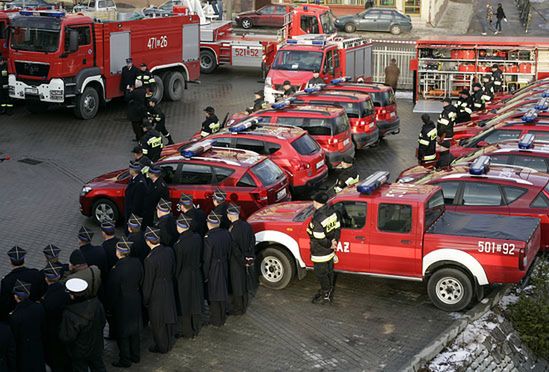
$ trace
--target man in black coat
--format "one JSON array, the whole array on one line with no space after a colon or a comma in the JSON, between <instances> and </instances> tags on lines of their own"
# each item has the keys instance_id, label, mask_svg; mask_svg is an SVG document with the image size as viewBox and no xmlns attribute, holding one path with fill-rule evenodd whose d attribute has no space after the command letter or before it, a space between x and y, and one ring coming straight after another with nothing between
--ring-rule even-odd
<instances>
[{"instance_id":1,"label":"man in black coat","mask_svg":"<svg viewBox=\"0 0 549 372\"><path fill-rule=\"evenodd\" d=\"M158 218L156 227L160 230L160 243L166 246L173 247L173 246L179 235L177 231L176 225L176 221L171 212L172 202L162 199L161 198L156 207L157 217Z\"/></svg>"},{"instance_id":2,"label":"man in black coat","mask_svg":"<svg viewBox=\"0 0 549 372\"><path fill-rule=\"evenodd\" d=\"M198 234L202 237L204 237L207 231L206 219L206 215L204 211L198 207L193 204L193 199L192 195L182 194L178 203L178 210L189 219L191 224L190 229L194 232Z\"/></svg>"},{"instance_id":3,"label":"man in black coat","mask_svg":"<svg viewBox=\"0 0 549 372\"><path fill-rule=\"evenodd\" d=\"M183 214L177 219L177 230L180 235L174 246L176 262L176 280L178 307L179 335L186 338L192 338L198 336L202 323L203 283L201 270L202 248L202 238L196 233L191 230L191 220Z\"/></svg>"},{"instance_id":4,"label":"man in black coat","mask_svg":"<svg viewBox=\"0 0 549 372\"><path fill-rule=\"evenodd\" d=\"M149 187L149 191L146 197L145 204L145 210L143 218L143 223L145 227L149 226L153 226L154 222L154 216L156 212L156 208L161 199L169 200L169 194L168 187L161 174L162 171L160 167L154 165L149 168L148 175L150 182Z\"/></svg>"},{"instance_id":5,"label":"man in black coat","mask_svg":"<svg viewBox=\"0 0 549 372\"><path fill-rule=\"evenodd\" d=\"M16 372L16 349L15 340L12 332L8 324L0 321L0 371L11 372Z\"/></svg>"},{"instance_id":6,"label":"man in black coat","mask_svg":"<svg viewBox=\"0 0 549 372\"><path fill-rule=\"evenodd\" d=\"M59 259L59 255L61 251L58 247L52 244L48 244L43 250L43 253L45 257L47 262L52 264L54 266L59 266L61 269L61 279L67 273L69 272L69 267L68 263L62 263Z\"/></svg>"},{"instance_id":7,"label":"man in black coat","mask_svg":"<svg viewBox=\"0 0 549 372\"><path fill-rule=\"evenodd\" d=\"M210 324L218 327L223 326L226 320L226 310L228 299L228 289L229 271L228 264L230 256L231 244L231 236L227 230L220 228L221 217L212 211L208 216L207 223L209 230L204 239L204 264L203 268L205 280L207 287L208 298L210 310Z\"/></svg>"},{"instance_id":8,"label":"man in black coat","mask_svg":"<svg viewBox=\"0 0 549 372\"><path fill-rule=\"evenodd\" d=\"M17 372L35 372L46 371L42 342L42 327L44 326L45 314L42 306L30 300L31 288L31 284L16 280L16 284L13 288L13 295L17 304L14 310L10 314L9 320L10 326L16 342L17 368Z\"/></svg>"},{"instance_id":9,"label":"man in black coat","mask_svg":"<svg viewBox=\"0 0 549 372\"><path fill-rule=\"evenodd\" d=\"M224 191L218 188L213 194L212 197L214 207L213 212L220 217L220 228L225 229L229 229L230 223L227 217L227 210L228 204L226 200L227 195Z\"/></svg>"},{"instance_id":10,"label":"man in black coat","mask_svg":"<svg viewBox=\"0 0 549 372\"><path fill-rule=\"evenodd\" d=\"M95 246L91 244L94 233L84 226L82 226L79 231L78 236L79 244L79 248L83 255L88 266L96 265L100 269L102 282L105 283L109 271L107 257L103 248L99 246Z\"/></svg>"},{"instance_id":11,"label":"man in black coat","mask_svg":"<svg viewBox=\"0 0 549 372\"><path fill-rule=\"evenodd\" d=\"M129 121L131 121L132 127L135 137L135 141L138 142L143 136L143 131L142 126L143 120L146 116L146 91L141 82L136 80L135 83L135 88L131 89L128 95L128 112L127 116Z\"/></svg>"},{"instance_id":12,"label":"man in black coat","mask_svg":"<svg viewBox=\"0 0 549 372\"><path fill-rule=\"evenodd\" d=\"M89 298L85 295L88 285L86 281L78 278L68 279L65 285L70 294L71 300L63 312L59 336L61 340L66 346L73 370L73 372L88 372L88 368L93 372L106 372L103 357L104 342L103 339L103 330L106 323L104 310L102 305L96 297Z\"/></svg>"},{"instance_id":13,"label":"man in black coat","mask_svg":"<svg viewBox=\"0 0 549 372\"><path fill-rule=\"evenodd\" d=\"M101 233L103 241L101 245L105 253L107 266L107 269L109 272L116 263L118 259L116 253L116 244L120 241L115 235L115 224L112 222L102 222L101 225Z\"/></svg>"},{"instance_id":14,"label":"man in black coat","mask_svg":"<svg viewBox=\"0 0 549 372\"><path fill-rule=\"evenodd\" d=\"M147 101L147 115L154 125L154 128L163 135L168 141L168 145L175 144L170 134L165 125L165 115L160 108L158 104L157 99L152 98Z\"/></svg>"},{"instance_id":15,"label":"man in black coat","mask_svg":"<svg viewBox=\"0 0 549 372\"><path fill-rule=\"evenodd\" d=\"M45 357L46 362L53 372L70 372L71 370L69 359L64 345L59 338L59 333L62 316L63 311L69 302L70 298L63 284L59 282L62 274L62 267L49 262L43 271L48 288L46 292L40 301L45 311L45 316L44 337L43 341Z\"/></svg>"},{"instance_id":16,"label":"man in black coat","mask_svg":"<svg viewBox=\"0 0 549 372\"><path fill-rule=\"evenodd\" d=\"M147 175L150 168L152 164L152 162L148 157L143 154L143 148L139 145L135 145L131 152L133 157L133 161L138 163L142 166L141 172L145 175Z\"/></svg>"},{"instance_id":17,"label":"man in black coat","mask_svg":"<svg viewBox=\"0 0 549 372\"><path fill-rule=\"evenodd\" d=\"M138 258L142 265L144 264L144 261L150 251L146 244L144 234L142 230L142 219L134 214L132 214L128 220L128 241L132 243L130 256Z\"/></svg>"},{"instance_id":18,"label":"man in black coat","mask_svg":"<svg viewBox=\"0 0 549 372\"><path fill-rule=\"evenodd\" d=\"M145 200L148 190L148 184L145 178L141 172L142 167L139 163L131 162L129 167L129 171L131 179L126 187L124 203L125 209L125 218L128 219L131 214L135 214L136 216L143 217L144 215L144 206Z\"/></svg>"},{"instance_id":19,"label":"man in black coat","mask_svg":"<svg viewBox=\"0 0 549 372\"><path fill-rule=\"evenodd\" d=\"M109 283L107 289L108 305L112 314L113 337L116 338L119 350L119 360L111 364L115 367L128 368L132 363L139 363L140 359L140 334L142 323L142 318L141 307L142 303L141 288L144 276L144 270L138 259L130 256L132 243L123 238L116 244L116 254L118 259L109 276Z\"/></svg>"},{"instance_id":20,"label":"man in black coat","mask_svg":"<svg viewBox=\"0 0 549 372\"><path fill-rule=\"evenodd\" d=\"M257 282L254 269L255 251L255 235L249 223L240 218L240 208L235 205L230 205L227 211L229 220L232 222L229 230L232 240L230 262L230 277L232 292L232 309L231 314L236 315L241 315L245 313L249 302L249 296L255 296Z\"/></svg>"},{"instance_id":21,"label":"man in black coat","mask_svg":"<svg viewBox=\"0 0 549 372\"><path fill-rule=\"evenodd\" d=\"M132 58L126 58L126 65L122 68L120 85L120 89L124 94L125 99L129 101L129 95L135 84L135 81L137 77L139 72L137 68L133 64Z\"/></svg>"},{"instance_id":22,"label":"man in black coat","mask_svg":"<svg viewBox=\"0 0 549 372\"><path fill-rule=\"evenodd\" d=\"M30 300L33 301L39 300L45 290L45 285L43 273L36 269L25 267L25 258L26 252L22 247L15 246L7 252L10 259L11 265L13 269L3 278L0 284L0 320L8 320L8 314L15 308L16 303L12 292L17 279L30 284Z\"/></svg>"},{"instance_id":23,"label":"man in black coat","mask_svg":"<svg viewBox=\"0 0 549 372\"><path fill-rule=\"evenodd\" d=\"M175 261L173 250L169 247L160 244L160 230L148 227L145 233L146 242L151 251L145 260L145 273L143 287L143 302L148 311L153 338L155 344L150 347L149 351L155 353L166 353L171 350L175 342L175 328L177 321L177 314L174 285Z\"/></svg>"}]
</instances>

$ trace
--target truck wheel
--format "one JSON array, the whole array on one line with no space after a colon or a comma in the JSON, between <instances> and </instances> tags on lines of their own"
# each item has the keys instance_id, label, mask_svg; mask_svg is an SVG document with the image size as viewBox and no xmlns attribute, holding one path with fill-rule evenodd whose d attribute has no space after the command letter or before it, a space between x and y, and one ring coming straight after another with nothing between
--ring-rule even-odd
<instances>
[{"instance_id":1,"label":"truck wheel","mask_svg":"<svg viewBox=\"0 0 549 372\"><path fill-rule=\"evenodd\" d=\"M260 252L259 256L260 260L260 282L267 287L274 289L284 289L289 284L293 277L294 271L290 257L285 252L280 249L270 247Z\"/></svg>"},{"instance_id":2,"label":"truck wheel","mask_svg":"<svg viewBox=\"0 0 549 372\"><path fill-rule=\"evenodd\" d=\"M116 223L119 220L120 216L117 206L111 200L105 199L100 199L95 201L92 207L92 215L95 222L100 225L101 223L108 222L112 222Z\"/></svg>"},{"instance_id":3,"label":"truck wheel","mask_svg":"<svg viewBox=\"0 0 549 372\"><path fill-rule=\"evenodd\" d=\"M164 83L160 75L153 75L154 81L155 81L154 86L153 98L154 98L158 101L156 102L161 102L163 98L164 94Z\"/></svg>"},{"instance_id":4,"label":"truck wheel","mask_svg":"<svg viewBox=\"0 0 549 372\"><path fill-rule=\"evenodd\" d=\"M344 27L344 31L347 33L354 33L356 30L356 25L352 23L346 23Z\"/></svg>"},{"instance_id":5,"label":"truck wheel","mask_svg":"<svg viewBox=\"0 0 549 372\"><path fill-rule=\"evenodd\" d=\"M392 26L391 26L390 30L391 34L395 35L399 35L401 32L401 27L398 25L394 25Z\"/></svg>"},{"instance_id":6,"label":"truck wheel","mask_svg":"<svg viewBox=\"0 0 549 372\"><path fill-rule=\"evenodd\" d=\"M471 302L473 295L473 287L471 279L461 270L453 268L443 268L433 273L429 279L427 288L429 297L433 304L440 309L450 312L460 311L466 308Z\"/></svg>"},{"instance_id":7,"label":"truck wheel","mask_svg":"<svg viewBox=\"0 0 549 372\"><path fill-rule=\"evenodd\" d=\"M253 23L251 19L247 18L243 18L241 22L241 27L245 29L251 29L253 27Z\"/></svg>"},{"instance_id":8,"label":"truck wheel","mask_svg":"<svg viewBox=\"0 0 549 372\"><path fill-rule=\"evenodd\" d=\"M99 99L99 95L96 89L88 86L84 89L83 93L77 96L75 102L74 113L76 117L80 119L87 120L91 119L95 117L98 111L100 102Z\"/></svg>"},{"instance_id":9,"label":"truck wheel","mask_svg":"<svg viewBox=\"0 0 549 372\"><path fill-rule=\"evenodd\" d=\"M185 79L182 73L175 71L177 72L171 72L165 75L165 80L164 94L168 100L173 101L178 101L182 99L185 86Z\"/></svg>"},{"instance_id":10,"label":"truck wheel","mask_svg":"<svg viewBox=\"0 0 549 372\"><path fill-rule=\"evenodd\" d=\"M211 50L204 49L200 51L200 67L201 73L203 73L208 74L213 72L218 66L217 61L215 55Z\"/></svg>"}]
</instances>

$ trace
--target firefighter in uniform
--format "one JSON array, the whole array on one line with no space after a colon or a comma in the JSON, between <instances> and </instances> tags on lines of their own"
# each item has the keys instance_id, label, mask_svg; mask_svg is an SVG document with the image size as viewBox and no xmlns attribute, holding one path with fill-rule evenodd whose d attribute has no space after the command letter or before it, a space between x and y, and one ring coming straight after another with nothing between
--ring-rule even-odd
<instances>
[{"instance_id":1,"label":"firefighter in uniform","mask_svg":"<svg viewBox=\"0 0 549 372\"><path fill-rule=\"evenodd\" d=\"M159 229L160 243L165 246L172 247L177 240L179 233L177 232L176 221L174 217L171 212L172 208L172 202L162 199L158 203L156 208L157 218L157 228Z\"/></svg>"},{"instance_id":2,"label":"firefighter in uniform","mask_svg":"<svg viewBox=\"0 0 549 372\"><path fill-rule=\"evenodd\" d=\"M159 160L163 146L162 138L159 132L153 129L152 123L145 118L143 126L144 134L141 138L139 142L143 150L143 154L147 156L153 163Z\"/></svg>"},{"instance_id":3,"label":"firefighter in uniform","mask_svg":"<svg viewBox=\"0 0 549 372\"><path fill-rule=\"evenodd\" d=\"M321 288L317 294L312 299L312 303L331 303L333 298L334 274L334 265L335 251L340 235L341 224L339 216L330 206L326 205L328 198L328 194L320 192L316 195L313 202L313 206L315 210L307 229L307 232L310 238L310 244L311 260L314 264L314 272L320 283Z\"/></svg>"},{"instance_id":4,"label":"firefighter in uniform","mask_svg":"<svg viewBox=\"0 0 549 372\"><path fill-rule=\"evenodd\" d=\"M132 214L129 218L127 223L128 227L128 241L132 243L130 256L138 258L142 265L143 265L145 259L149 252L149 248L146 244L144 234L142 230L142 218Z\"/></svg>"},{"instance_id":5,"label":"firefighter in uniform","mask_svg":"<svg viewBox=\"0 0 549 372\"><path fill-rule=\"evenodd\" d=\"M489 98L489 96L485 95L483 91L482 86L480 83L477 83L473 84L473 111L481 111L485 109L486 98Z\"/></svg>"},{"instance_id":6,"label":"firefighter in uniform","mask_svg":"<svg viewBox=\"0 0 549 372\"><path fill-rule=\"evenodd\" d=\"M438 168L447 167L450 163L452 159L449 151L453 137L454 126L457 115L457 109L453 106L450 98L445 98L443 101L443 110L440 114L437 121L437 128L438 142L441 147L440 156L437 165Z\"/></svg>"},{"instance_id":7,"label":"firefighter in uniform","mask_svg":"<svg viewBox=\"0 0 549 372\"><path fill-rule=\"evenodd\" d=\"M429 166L433 164L436 158L436 148L437 130L434 123L431 120L428 114L423 114L422 117L423 125L420 132L418 140L418 156L419 164L425 166Z\"/></svg>"},{"instance_id":8,"label":"firefighter in uniform","mask_svg":"<svg viewBox=\"0 0 549 372\"><path fill-rule=\"evenodd\" d=\"M218 118L215 114L215 108L209 106L204 109L204 111L206 114L206 119L202 122L201 137L205 137L211 134L216 133L220 130L220 123Z\"/></svg>"},{"instance_id":9,"label":"firefighter in uniform","mask_svg":"<svg viewBox=\"0 0 549 372\"><path fill-rule=\"evenodd\" d=\"M145 88L146 89L152 87L155 82L154 78L151 72L147 69L147 65L143 62L140 66L139 71L137 74L136 80L140 80Z\"/></svg>"},{"instance_id":10,"label":"firefighter in uniform","mask_svg":"<svg viewBox=\"0 0 549 372\"><path fill-rule=\"evenodd\" d=\"M154 125L154 128L163 135L168 141L168 145L175 144L169 132L166 128L165 123L165 114L161 110L155 98L151 98L147 100L147 115Z\"/></svg>"},{"instance_id":11,"label":"firefighter in uniform","mask_svg":"<svg viewBox=\"0 0 549 372\"><path fill-rule=\"evenodd\" d=\"M45 257L47 262L55 266L59 266L61 271L61 277L63 278L65 274L69 272L69 266L67 263L63 263L59 260L59 256L61 251L57 246L50 244L43 249L43 253Z\"/></svg>"},{"instance_id":12,"label":"firefighter in uniform","mask_svg":"<svg viewBox=\"0 0 549 372\"><path fill-rule=\"evenodd\" d=\"M502 71L496 63L492 67L492 78L494 86L494 92L497 93L502 91L503 89L503 73Z\"/></svg>"},{"instance_id":13,"label":"firefighter in uniform","mask_svg":"<svg viewBox=\"0 0 549 372\"><path fill-rule=\"evenodd\" d=\"M286 98L292 96L296 91L294 87L292 86L290 81L288 80L287 80L283 82L283 97Z\"/></svg>"},{"instance_id":14,"label":"firefighter in uniform","mask_svg":"<svg viewBox=\"0 0 549 372\"><path fill-rule=\"evenodd\" d=\"M152 164L152 162L148 157L143 154L143 148L139 145L138 145L133 148L132 153L134 161L140 164L142 168L141 172L146 176Z\"/></svg>"},{"instance_id":15,"label":"firefighter in uniform","mask_svg":"<svg viewBox=\"0 0 549 372\"><path fill-rule=\"evenodd\" d=\"M268 106L267 105L264 100L264 92L261 90L254 92L255 98L253 106L247 110L250 113L258 111L266 108Z\"/></svg>"},{"instance_id":16,"label":"firefighter in uniform","mask_svg":"<svg viewBox=\"0 0 549 372\"><path fill-rule=\"evenodd\" d=\"M129 218L132 213L140 217L143 217L145 210L145 198L149 189L148 183L141 171L143 166L136 162L131 162L129 166L129 172L131 179L126 187L124 203L125 209L125 217Z\"/></svg>"},{"instance_id":17,"label":"firefighter in uniform","mask_svg":"<svg viewBox=\"0 0 549 372\"><path fill-rule=\"evenodd\" d=\"M456 120L456 123L466 122L471 120L472 106L472 99L470 96L469 91L464 89L464 90L460 91L460 95L456 102L455 101L455 106L458 112Z\"/></svg>"},{"instance_id":18,"label":"firefighter in uniform","mask_svg":"<svg viewBox=\"0 0 549 372\"><path fill-rule=\"evenodd\" d=\"M359 180L359 175L353 163L354 161L353 157L348 155L343 157L342 161L339 167L341 170L338 176L336 184L334 188L336 193L340 192L347 187L355 185Z\"/></svg>"},{"instance_id":19,"label":"firefighter in uniform","mask_svg":"<svg viewBox=\"0 0 549 372\"><path fill-rule=\"evenodd\" d=\"M487 96L486 101L487 102L491 101L494 97L495 92L494 91L494 86L492 78L492 76L488 75L484 75L482 79L482 83L483 87L482 86L483 93Z\"/></svg>"},{"instance_id":20,"label":"firefighter in uniform","mask_svg":"<svg viewBox=\"0 0 549 372\"><path fill-rule=\"evenodd\" d=\"M325 84L324 80L319 76L319 70L314 70L313 73L313 77L309 80L307 84L307 88L313 87L317 87Z\"/></svg>"},{"instance_id":21,"label":"firefighter in uniform","mask_svg":"<svg viewBox=\"0 0 549 372\"><path fill-rule=\"evenodd\" d=\"M169 200L169 194L168 187L161 174L162 171L160 167L154 165L151 166L148 174L149 180L149 190L145 199L144 209L143 224L145 227L153 225L157 206L161 199Z\"/></svg>"},{"instance_id":22,"label":"firefighter in uniform","mask_svg":"<svg viewBox=\"0 0 549 372\"><path fill-rule=\"evenodd\" d=\"M6 60L0 55L0 114L6 114L11 115L13 112L13 105L9 96L8 83L8 73Z\"/></svg>"}]
</instances>

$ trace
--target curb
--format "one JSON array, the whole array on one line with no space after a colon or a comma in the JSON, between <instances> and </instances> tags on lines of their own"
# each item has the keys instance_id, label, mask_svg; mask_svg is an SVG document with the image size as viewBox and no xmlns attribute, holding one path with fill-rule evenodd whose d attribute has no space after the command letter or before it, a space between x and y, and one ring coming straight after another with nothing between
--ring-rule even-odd
<instances>
[{"instance_id":1,"label":"curb","mask_svg":"<svg viewBox=\"0 0 549 372\"><path fill-rule=\"evenodd\" d=\"M471 323L481 317L500 301L503 296L509 292L511 285L504 285L494 290L485 298L471 309L461 318L457 320L443 331L441 336L438 337L414 356L407 367L402 369L406 372L416 372L426 363L431 360L443 350L448 345Z\"/></svg>"}]
</instances>

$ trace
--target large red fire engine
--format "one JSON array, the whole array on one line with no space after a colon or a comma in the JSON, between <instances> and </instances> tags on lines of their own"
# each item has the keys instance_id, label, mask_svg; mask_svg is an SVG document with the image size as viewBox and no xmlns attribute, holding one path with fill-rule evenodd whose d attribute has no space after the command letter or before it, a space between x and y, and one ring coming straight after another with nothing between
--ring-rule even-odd
<instances>
[{"instance_id":1,"label":"large red fire engine","mask_svg":"<svg viewBox=\"0 0 549 372\"><path fill-rule=\"evenodd\" d=\"M132 57L136 64L146 63L156 80L155 97L160 100L164 96L171 100L180 100L187 81L197 80L200 74L199 55L199 19L197 15L175 14L167 17L107 22L101 22L80 14L67 14L57 11L24 11L10 20L13 31L10 36L9 93L13 99L35 101L32 105L26 105L31 109L56 104L74 108L75 116L88 120L95 116L101 103L123 95L119 87L122 68L127 57Z\"/></svg>"}]
</instances>

